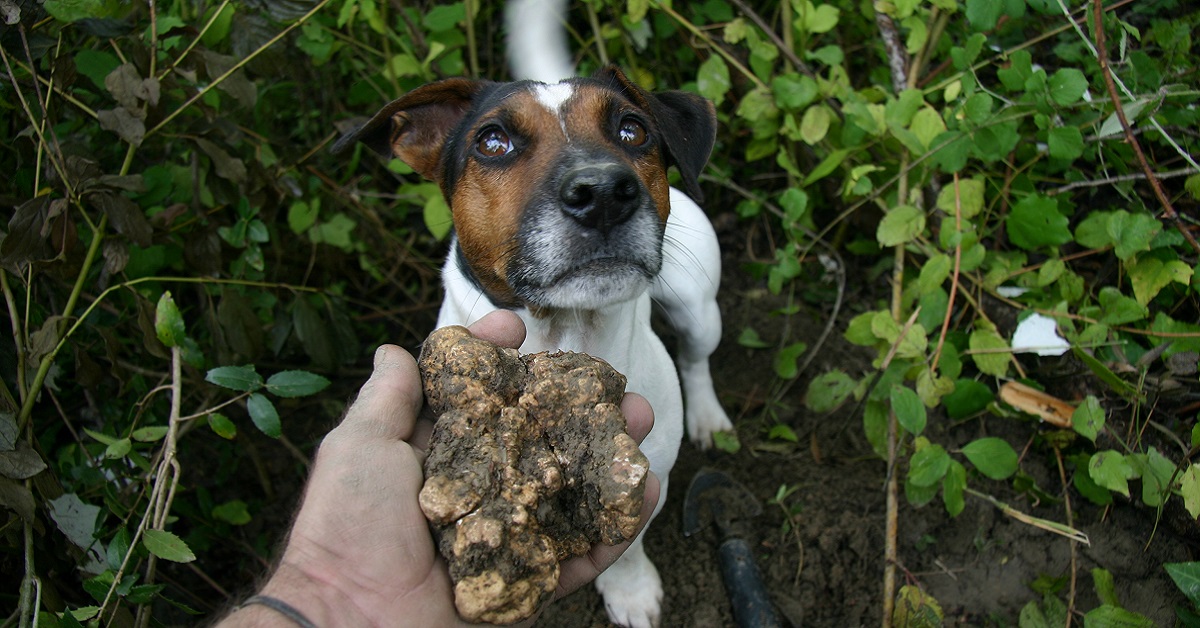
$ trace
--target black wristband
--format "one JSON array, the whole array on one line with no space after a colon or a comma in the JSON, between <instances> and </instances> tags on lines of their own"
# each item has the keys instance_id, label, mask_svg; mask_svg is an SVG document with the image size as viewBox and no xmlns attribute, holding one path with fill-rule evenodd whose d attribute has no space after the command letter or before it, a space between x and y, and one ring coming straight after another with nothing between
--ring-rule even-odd
<instances>
[{"instance_id":1,"label":"black wristband","mask_svg":"<svg viewBox=\"0 0 1200 628\"><path fill-rule=\"evenodd\" d=\"M242 603L240 608L256 604L268 607L286 617L301 628L317 628L315 624L311 621L300 611L286 602L276 598L264 595L256 595L249 598Z\"/></svg>"}]
</instances>

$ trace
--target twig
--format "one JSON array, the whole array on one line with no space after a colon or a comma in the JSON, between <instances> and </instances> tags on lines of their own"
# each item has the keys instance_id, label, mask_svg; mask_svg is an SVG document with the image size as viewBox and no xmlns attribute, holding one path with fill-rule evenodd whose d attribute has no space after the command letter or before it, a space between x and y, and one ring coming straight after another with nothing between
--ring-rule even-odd
<instances>
[{"instance_id":1,"label":"twig","mask_svg":"<svg viewBox=\"0 0 1200 628\"><path fill-rule=\"evenodd\" d=\"M1069 542L1070 552L1070 576L1065 628L1070 628L1075 604L1077 581L1077 543L1074 539ZM1069 487L1067 482L1061 449L1055 447L1055 456L1063 489L1063 493L1067 523L1068 527L1074 527L1073 516Z\"/></svg>"},{"instance_id":2,"label":"twig","mask_svg":"<svg viewBox=\"0 0 1200 628\"><path fill-rule=\"evenodd\" d=\"M894 408L889 408L887 431L888 475L886 498L885 549L882 620L882 628L891 628L894 610L896 589L896 566L898 562L898 484L899 436L898 421ZM887 54L894 92L897 96L910 86L911 77L907 73L909 61L899 33L891 17L876 9L875 18ZM903 301L903 282L906 259L906 249L903 243L895 246L892 281L891 312L893 318L897 323L901 320ZM910 167L910 153L906 148L902 155L897 184L897 203L905 203L908 196L908 171ZM919 307L912 314L880 368L881 373L885 369L914 322L919 311Z\"/></svg>"},{"instance_id":3,"label":"twig","mask_svg":"<svg viewBox=\"0 0 1200 628\"><path fill-rule=\"evenodd\" d=\"M1163 209L1163 214L1185 238L1196 252L1200 254L1200 244L1182 222L1165 192L1160 181L1155 175L1135 135L1124 111L1108 60L1108 53L1103 22L1103 8L1100 0L1093 0L1094 35L1096 52L1103 77L1117 117L1124 131L1127 141L1131 146L1146 177L1150 182L1155 195Z\"/></svg>"},{"instance_id":4,"label":"twig","mask_svg":"<svg viewBox=\"0 0 1200 628\"><path fill-rule=\"evenodd\" d=\"M1103 179L1087 181L1077 181L1055 189L1046 191L1048 195L1056 195L1079 188L1096 187L1123 182L1144 180L1149 178L1145 172L1108 177ZM1198 169L1190 167L1150 174L1160 180L1200 173Z\"/></svg>"},{"instance_id":5,"label":"twig","mask_svg":"<svg viewBox=\"0 0 1200 628\"><path fill-rule=\"evenodd\" d=\"M959 281L962 249L961 238L957 238L955 249L951 288L942 327L930 368L931 372L936 371L948 332L952 315L955 298L959 288ZM956 232L961 232L962 228L961 219L960 175L956 172L953 178L955 206L955 220Z\"/></svg>"},{"instance_id":6,"label":"twig","mask_svg":"<svg viewBox=\"0 0 1200 628\"><path fill-rule=\"evenodd\" d=\"M908 87L908 78L907 69L909 63L903 42L894 22L890 16L880 11L875 10L875 19L877 27L880 32L887 55L894 91L898 95Z\"/></svg>"}]
</instances>

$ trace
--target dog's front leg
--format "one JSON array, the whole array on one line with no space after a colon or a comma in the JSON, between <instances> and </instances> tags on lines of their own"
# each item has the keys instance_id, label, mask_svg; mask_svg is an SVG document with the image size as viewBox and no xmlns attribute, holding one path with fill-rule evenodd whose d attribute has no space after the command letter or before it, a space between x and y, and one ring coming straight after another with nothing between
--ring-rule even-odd
<instances>
[{"instance_id":1,"label":"dog's front leg","mask_svg":"<svg viewBox=\"0 0 1200 628\"><path fill-rule=\"evenodd\" d=\"M720 281L721 263L719 245L713 227L701 208L682 192L671 189L671 211L664 238L664 265L651 291L653 298L679 336L676 361L684 394L686 425L690 439L702 449L711 446L713 433L733 429L732 423L718 400L711 375L709 360L721 340L721 316L716 299Z\"/></svg>"}]
</instances>

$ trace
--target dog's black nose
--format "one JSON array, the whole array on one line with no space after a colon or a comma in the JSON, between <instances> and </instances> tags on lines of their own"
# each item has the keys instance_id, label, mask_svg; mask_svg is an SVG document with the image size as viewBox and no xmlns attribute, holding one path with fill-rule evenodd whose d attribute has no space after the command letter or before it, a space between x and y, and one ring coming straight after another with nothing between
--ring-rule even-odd
<instances>
[{"instance_id":1,"label":"dog's black nose","mask_svg":"<svg viewBox=\"0 0 1200 628\"><path fill-rule=\"evenodd\" d=\"M563 212L585 228L595 229L605 233L629 219L640 204L642 190L635 173L628 168L620 165L591 165L573 169L565 174L559 193Z\"/></svg>"}]
</instances>

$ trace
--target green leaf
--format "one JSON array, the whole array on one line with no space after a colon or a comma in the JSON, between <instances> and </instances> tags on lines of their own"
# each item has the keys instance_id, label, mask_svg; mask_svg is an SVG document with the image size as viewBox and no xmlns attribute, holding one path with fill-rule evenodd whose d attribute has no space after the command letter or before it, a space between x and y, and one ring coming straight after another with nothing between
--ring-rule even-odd
<instances>
[{"instance_id":1,"label":"green leaf","mask_svg":"<svg viewBox=\"0 0 1200 628\"><path fill-rule=\"evenodd\" d=\"M1113 504L1112 493L1107 489L1098 485L1091 477L1089 471L1091 456L1083 453L1072 459L1077 467L1073 474L1072 483L1078 492L1093 503L1100 506L1107 506Z\"/></svg>"},{"instance_id":2,"label":"green leaf","mask_svg":"<svg viewBox=\"0 0 1200 628\"><path fill-rule=\"evenodd\" d=\"M924 150L928 150L936 138L946 131L945 123L936 109L929 107L924 107L917 111L910 125L909 129L920 143Z\"/></svg>"},{"instance_id":3,"label":"green leaf","mask_svg":"<svg viewBox=\"0 0 1200 628\"><path fill-rule=\"evenodd\" d=\"M1164 288L1172 282L1179 283L1185 286L1189 284L1193 275L1193 269L1185 263L1179 260L1172 260L1165 262L1156 258L1144 257L1139 259L1127 269L1136 300L1139 304L1145 306Z\"/></svg>"},{"instance_id":4,"label":"green leaf","mask_svg":"<svg viewBox=\"0 0 1200 628\"><path fill-rule=\"evenodd\" d=\"M817 376L811 380L805 398L805 404L812 412L823 413L830 412L842 404L850 395L857 385L857 381L841 370L835 369Z\"/></svg>"},{"instance_id":5,"label":"green leaf","mask_svg":"<svg viewBox=\"0 0 1200 628\"><path fill-rule=\"evenodd\" d=\"M1099 297L1101 312L1100 322L1107 325L1120 325L1145 319L1150 315L1147 307L1121 293L1119 289L1108 285L1100 290Z\"/></svg>"},{"instance_id":6,"label":"green leaf","mask_svg":"<svg viewBox=\"0 0 1200 628\"><path fill-rule=\"evenodd\" d=\"M949 515L955 517L962 512L965 507L964 493L966 486L966 471L962 464L954 460L951 460L942 484L944 504Z\"/></svg>"},{"instance_id":7,"label":"green leaf","mask_svg":"<svg viewBox=\"0 0 1200 628\"><path fill-rule=\"evenodd\" d=\"M1114 606L1121 606L1116 594L1113 576L1110 572L1102 568L1093 568L1091 571L1094 583L1094 588L1098 597L1102 604Z\"/></svg>"},{"instance_id":8,"label":"green leaf","mask_svg":"<svg viewBox=\"0 0 1200 628\"><path fill-rule=\"evenodd\" d=\"M972 218L980 213L984 206L984 181L980 179L961 179L958 184L958 201L964 219ZM937 207L952 217L955 213L955 188L953 184L943 185L937 199Z\"/></svg>"},{"instance_id":9,"label":"green leaf","mask_svg":"<svg viewBox=\"0 0 1200 628\"><path fill-rule=\"evenodd\" d=\"M104 0L45 0L43 5L47 13L62 22L73 22L88 18L98 18L107 17L110 12L106 7Z\"/></svg>"},{"instance_id":10,"label":"green leaf","mask_svg":"<svg viewBox=\"0 0 1200 628\"><path fill-rule=\"evenodd\" d=\"M298 234L304 233L315 224L320 212L320 204L318 200L314 199L311 203L302 200L292 203L288 210L287 219L289 227L293 233Z\"/></svg>"},{"instance_id":11,"label":"green leaf","mask_svg":"<svg viewBox=\"0 0 1200 628\"><path fill-rule=\"evenodd\" d=\"M1132 214L1123 210L1115 212L1110 216L1105 225L1112 242L1115 246L1115 254L1122 260L1127 260L1137 253L1150 250L1153 240L1162 230L1162 224L1152 216L1144 213Z\"/></svg>"},{"instance_id":12,"label":"green leaf","mask_svg":"<svg viewBox=\"0 0 1200 628\"><path fill-rule=\"evenodd\" d=\"M950 418L957 419L968 417L982 411L993 401L995 396L991 388L981 382L971 379L960 379L955 382L954 391L942 398L942 404Z\"/></svg>"},{"instance_id":13,"label":"green leaf","mask_svg":"<svg viewBox=\"0 0 1200 628\"><path fill-rule=\"evenodd\" d=\"M173 299L170 292L166 291L160 297L157 303L155 318L155 330L157 338L168 348L180 346L186 337L185 325L180 311Z\"/></svg>"},{"instance_id":14,"label":"green leaf","mask_svg":"<svg viewBox=\"0 0 1200 628\"><path fill-rule=\"evenodd\" d=\"M465 8L461 2L457 3L434 5L426 12L422 20L422 24L431 31L436 33L456 29L466 20Z\"/></svg>"},{"instance_id":15,"label":"green leaf","mask_svg":"<svg viewBox=\"0 0 1200 628\"><path fill-rule=\"evenodd\" d=\"M452 227L452 219L450 209L443 196L436 194L428 198L423 209L423 215L425 226L434 237L440 241L448 236Z\"/></svg>"},{"instance_id":16,"label":"green leaf","mask_svg":"<svg viewBox=\"0 0 1200 628\"><path fill-rule=\"evenodd\" d=\"M246 503L240 500L233 500L214 507L212 511L212 516L216 519L235 525L245 525L251 521L251 517Z\"/></svg>"},{"instance_id":17,"label":"green leaf","mask_svg":"<svg viewBox=\"0 0 1200 628\"><path fill-rule=\"evenodd\" d=\"M1064 68L1055 72L1048 81L1048 87L1051 99L1060 106L1072 105L1080 100L1088 87L1087 79L1079 69L1073 68Z\"/></svg>"},{"instance_id":18,"label":"green leaf","mask_svg":"<svg viewBox=\"0 0 1200 628\"><path fill-rule=\"evenodd\" d=\"M798 437L792 428L782 423L773 425L769 430L767 437L771 440L781 440L794 443L798 442Z\"/></svg>"},{"instance_id":19,"label":"green leaf","mask_svg":"<svg viewBox=\"0 0 1200 628\"><path fill-rule=\"evenodd\" d=\"M1187 470L1180 474L1179 479L1180 484L1179 492L1184 502L1185 509L1193 519L1200 519L1200 464L1192 464Z\"/></svg>"},{"instance_id":20,"label":"green leaf","mask_svg":"<svg viewBox=\"0 0 1200 628\"><path fill-rule=\"evenodd\" d=\"M732 85L728 68L724 60L718 55L713 54L699 68L697 76L697 89L702 96L714 102L715 105L720 105L723 101L727 92L731 89Z\"/></svg>"},{"instance_id":21,"label":"green leaf","mask_svg":"<svg viewBox=\"0 0 1200 628\"><path fill-rule=\"evenodd\" d=\"M917 450L911 457L907 481L918 487L930 487L941 481L946 474L952 461L949 455L942 446L935 444L929 444Z\"/></svg>"},{"instance_id":22,"label":"green leaf","mask_svg":"<svg viewBox=\"0 0 1200 628\"><path fill-rule=\"evenodd\" d=\"M181 563L193 562L196 558L194 554L183 540L173 533L162 530L150 529L144 531L142 539L143 544L150 553L161 559Z\"/></svg>"},{"instance_id":23,"label":"green leaf","mask_svg":"<svg viewBox=\"0 0 1200 628\"><path fill-rule=\"evenodd\" d=\"M966 17L971 27L976 31L988 31L994 29L1003 10L1003 3L995 0L966 0Z\"/></svg>"},{"instance_id":24,"label":"green leaf","mask_svg":"<svg viewBox=\"0 0 1200 628\"><path fill-rule=\"evenodd\" d=\"M798 376L798 367L797 362L799 358L807 349L807 344L802 342L798 342L789 345L779 350L774 359L774 368L776 375L782 379L792 379Z\"/></svg>"},{"instance_id":25,"label":"green leaf","mask_svg":"<svg viewBox=\"0 0 1200 628\"><path fill-rule=\"evenodd\" d=\"M1011 476L1018 470L1018 456L1016 451L1003 439L992 437L986 437L975 440L962 448L963 453L982 474L994 480L1004 480Z\"/></svg>"},{"instance_id":26,"label":"green leaf","mask_svg":"<svg viewBox=\"0 0 1200 628\"><path fill-rule=\"evenodd\" d=\"M1068 225L1068 218L1060 213L1057 208L1057 203L1054 199L1036 194L1026 197L1013 206L1006 222L1007 234L1012 242L1023 249L1032 250L1044 246L1056 247L1071 241L1072 237Z\"/></svg>"},{"instance_id":27,"label":"green leaf","mask_svg":"<svg viewBox=\"0 0 1200 628\"><path fill-rule=\"evenodd\" d=\"M826 137L833 115L829 108L823 104L818 104L809 107L805 112L801 121L800 130L800 138L809 145L815 145Z\"/></svg>"},{"instance_id":28,"label":"green leaf","mask_svg":"<svg viewBox=\"0 0 1200 628\"><path fill-rule=\"evenodd\" d=\"M208 371L205 379L210 383L230 389L243 392L253 392L263 387L263 379L257 374L253 365L245 366L231 366L217 367Z\"/></svg>"},{"instance_id":29,"label":"green leaf","mask_svg":"<svg viewBox=\"0 0 1200 628\"><path fill-rule=\"evenodd\" d=\"M918 279L919 291L924 294L942 285L949 276L952 269L952 260L947 254L939 253L929 258L922 267Z\"/></svg>"},{"instance_id":30,"label":"green leaf","mask_svg":"<svg viewBox=\"0 0 1200 628\"><path fill-rule=\"evenodd\" d=\"M1082 132L1077 127L1057 127L1049 130L1047 139L1048 151L1051 157L1056 159L1073 160L1083 155L1084 145Z\"/></svg>"},{"instance_id":31,"label":"green leaf","mask_svg":"<svg viewBox=\"0 0 1200 628\"><path fill-rule=\"evenodd\" d=\"M815 80L807 76L790 73L777 76L772 79L771 88L778 106L786 110L797 111L814 101L820 94L819 88ZM728 83L728 69L725 74ZM730 86L726 86L727 91Z\"/></svg>"},{"instance_id":32,"label":"green leaf","mask_svg":"<svg viewBox=\"0 0 1200 628\"><path fill-rule=\"evenodd\" d=\"M901 427L914 436L919 436L925 428L927 420L927 414L925 406L918 395L913 389L900 385L894 385L891 390L890 395L891 406ZM929 484L920 484L924 487Z\"/></svg>"},{"instance_id":33,"label":"green leaf","mask_svg":"<svg viewBox=\"0 0 1200 628\"><path fill-rule=\"evenodd\" d=\"M882 339L873 332L873 320L878 311L868 311L853 317L847 327L844 337L851 343L860 346L873 346Z\"/></svg>"},{"instance_id":34,"label":"green leaf","mask_svg":"<svg viewBox=\"0 0 1200 628\"><path fill-rule=\"evenodd\" d=\"M926 222L925 212L919 208L909 205L900 205L888 211L878 225L876 237L881 246L895 246L912 240L924 231Z\"/></svg>"},{"instance_id":35,"label":"green leaf","mask_svg":"<svg viewBox=\"0 0 1200 628\"><path fill-rule=\"evenodd\" d=\"M847 149L838 149L833 151L812 170L802 183L801 187L807 187L834 172L848 156L852 152Z\"/></svg>"},{"instance_id":36,"label":"green leaf","mask_svg":"<svg viewBox=\"0 0 1200 628\"><path fill-rule=\"evenodd\" d=\"M128 438L124 438L115 441L106 448L105 454L105 458L114 460L123 458L128 455L132 448L132 441Z\"/></svg>"},{"instance_id":37,"label":"green leaf","mask_svg":"<svg viewBox=\"0 0 1200 628\"><path fill-rule=\"evenodd\" d=\"M924 405L929 408L936 407L946 395L954 391L955 387L954 381L947 377L938 375L931 369L924 367L917 376L916 385L917 393Z\"/></svg>"},{"instance_id":38,"label":"green leaf","mask_svg":"<svg viewBox=\"0 0 1200 628\"><path fill-rule=\"evenodd\" d=\"M1094 454L1089 463L1088 473L1095 483L1104 488L1120 493L1129 498L1128 480L1136 477L1136 473L1124 455L1110 449Z\"/></svg>"},{"instance_id":39,"label":"green leaf","mask_svg":"<svg viewBox=\"0 0 1200 628\"><path fill-rule=\"evenodd\" d=\"M259 393L252 393L247 400L247 408L253 422L258 429L268 436L278 439L281 435L281 427L280 418L274 404L266 397Z\"/></svg>"},{"instance_id":40,"label":"green leaf","mask_svg":"<svg viewBox=\"0 0 1200 628\"><path fill-rule=\"evenodd\" d=\"M1111 628L1154 628L1156 623L1141 615L1118 607L1103 605L1088 612L1084 617L1083 623L1084 627Z\"/></svg>"},{"instance_id":41,"label":"green leaf","mask_svg":"<svg viewBox=\"0 0 1200 628\"><path fill-rule=\"evenodd\" d=\"M281 397L289 398L306 396L314 394L323 390L330 385L330 381L322 376L302 370L291 370L277 373L271 376L266 382L267 391Z\"/></svg>"},{"instance_id":42,"label":"green leaf","mask_svg":"<svg viewBox=\"0 0 1200 628\"><path fill-rule=\"evenodd\" d=\"M1072 425L1074 430L1094 443L1097 436L1105 423L1105 413L1096 397L1088 395L1083 402L1076 409L1072 415Z\"/></svg>"},{"instance_id":43,"label":"green leaf","mask_svg":"<svg viewBox=\"0 0 1200 628\"><path fill-rule=\"evenodd\" d=\"M156 442L165 437L169 430L169 426L148 426L133 431L131 435L132 439L141 442Z\"/></svg>"},{"instance_id":44,"label":"green leaf","mask_svg":"<svg viewBox=\"0 0 1200 628\"><path fill-rule=\"evenodd\" d=\"M938 136L931 144L931 150L935 151L934 162L939 169L948 174L960 171L964 168L970 155L973 144L969 135L957 130L949 131Z\"/></svg>"},{"instance_id":45,"label":"green leaf","mask_svg":"<svg viewBox=\"0 0 1200 628\"><path fill-rule=\"evenodd\" d=\"M741 449L741 444L735 431L721 431L713 433L713 443L715 448L726 453L735 454Z\"/></svg>"},{"instance_id":46,"label":"green leaf","mask_svg":"<svg viewBox=\"0 0 1200 628\"><path fill-rule=\"evenodd\" d=\"M969 346L972 358L979 370L986 374L1001 377L1006 375L1008 369L1010 354L1006 351L1010 348L1007 342L992 329L982 328L973 331L969 338Z\"/></svg>"},{"instance_id":47,"label":"green leaf","mask_svg":"<svg viewBox=\"0 0 1200 628\"><path fill-rule=\"evenodd\" d=\"M739 345L747 348L756 349L762 349L770 347L771 343L765 341L761 338L756 330L750 327L745 327L739 335L738 340Z\"/></svg>"},{"instance_id":48,"label":"green leaf","mask_svg":"<svg viewBox=\"0 0 1200 628\"><path fill-rule=\"evenodd\" d=\"M1164 563L1163 567L1167 572L1180 590L1194 607L1200 608L1200 562L1188 562L1184 563Z\"/></svg>"},{"instance_id":49,"label":"green leaf","mask_svg":"<svg viewBox=\"0 0 1200 628\"><path fill-rule=\"evenodd\" d=\"M237 433L236 425L224 415L220 413L212 413L208 415L207 421L211 430L219 436L225 439L230 440L236 437Z\"/></svg>"},{"instance_id":50,"label":"green leaf","mask_svg":"<svg viewBox=\"0 0 1200 628\"><path fill-rule=\"evenodd\" d=\"M840 14L840 10L831 4L822 4L814 7L812 2L806 0L805 5L806 9L796 21L800 30L810 33L823 33L831 31L837 25Z\"/></svg>"}]
</instances>

